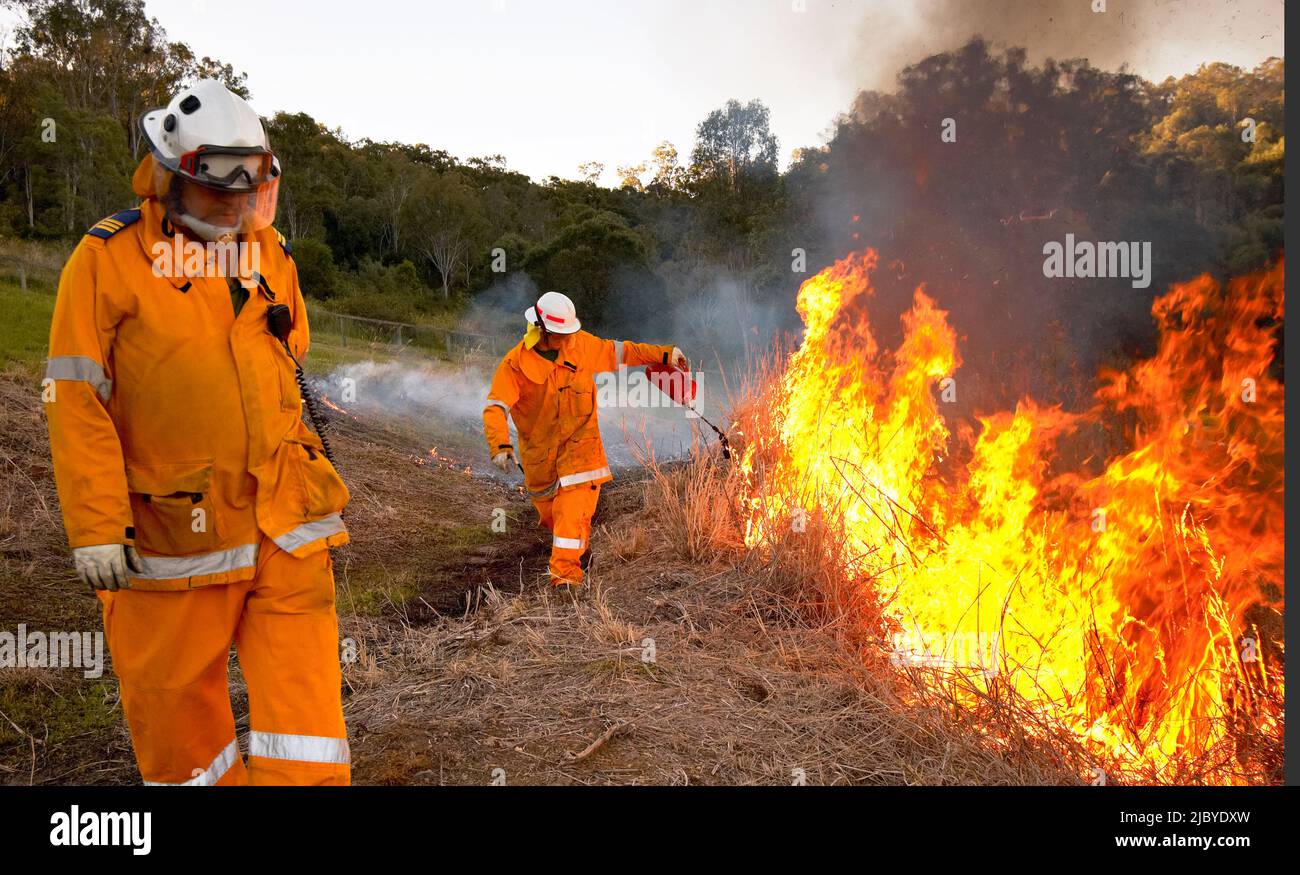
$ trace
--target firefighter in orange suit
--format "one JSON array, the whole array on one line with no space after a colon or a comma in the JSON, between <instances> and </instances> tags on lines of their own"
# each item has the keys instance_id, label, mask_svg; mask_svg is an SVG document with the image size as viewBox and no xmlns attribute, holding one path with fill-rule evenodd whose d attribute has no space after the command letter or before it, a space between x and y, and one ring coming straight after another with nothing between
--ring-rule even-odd
<instances>
[{"instance_id":1,"label":"firefighter in orange suit","mask_svg":"<svg viewBox=\"0 0 1300 875\"><path fill-rule=\"evenodd\" d=\"M343 713L331 547L347 542L341 514L349 495L317 436L303 424L295 363L309 346L307 317L288 243L272 227L280 171L260 120L248 104L216 81L205 80L179 93L167 107L145 113L139 123L150 148L132 182L143 203L96 224L76 247L61 276L43 390L58 492L75 566L102 601L105 630L141 775L148 785L347 784L351 774ZM227 664L233 641L248 688L247 764L240 752L228 689ZM279 340L269 330L268 309L285 306L293 328Z\"/></svg>"},{"instance_id":2,"label":"firefighter in orange suit","mask_svg":"<svg viewBox=\"0 0 1300 875\"><path fill-rule=\"evenodd\" d=\"M517 464L510 438L508 415L516 425L525 483L543 526L552 532L552 549L549 567L551 582L558 586L576 586L582 583L589 546L590 528L602 484L612 480L598 426L594 375L624 366L666 364L686 368L686 358L677 347L602 339L582 330L572 301L562 293L546 292L525 314L529 327L524 339L507 353L496 370L484 412L486 438L494 464L504 472Z\"/></svg>"}]
</instances>

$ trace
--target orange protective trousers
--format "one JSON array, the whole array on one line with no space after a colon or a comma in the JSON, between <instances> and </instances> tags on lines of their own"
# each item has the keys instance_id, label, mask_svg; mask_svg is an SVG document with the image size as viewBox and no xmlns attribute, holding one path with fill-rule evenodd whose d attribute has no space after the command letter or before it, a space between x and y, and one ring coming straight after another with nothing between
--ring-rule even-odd
<instances>
[{"instance_id":1,"label":"orange protective trousers","mask_svg":"<svg viewBox=\"0 0 1300 875\"><path fill-rule=\"evenodd\" d=\"M552 532L552 549L549 566L552 583L581 583L584 576L579 560L590 543L591 521L597 506L600 490L600 484L583 483L575 486L560 488L551 496L544 498L534 498L533 502L539 514L541 525Z\"/></svg>"},{"instance_id":2,"label":"orange protective trousers","mask_svg":"<svg viewBox=\"0 0 1300 875\"><path fill-rule=\"evenodd\" d=\"M328 549L298 559L264 538L260 545L255 577L248 581L210 585L182 591L100 591L106 635L142 777L146 784L239 785L342 785L350 782L350 758L341 704L341 676L332 561ZM249 710L248 759L246 766L236 740L227 671L232 641L247 685Z\"/></svg>"}]
</instances>

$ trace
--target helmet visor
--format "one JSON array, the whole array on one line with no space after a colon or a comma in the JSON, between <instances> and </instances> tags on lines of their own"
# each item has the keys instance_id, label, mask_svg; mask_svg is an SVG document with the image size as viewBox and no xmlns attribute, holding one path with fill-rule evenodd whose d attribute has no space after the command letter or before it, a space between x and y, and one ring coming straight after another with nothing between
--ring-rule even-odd
<instances>
[{"instance_id":1,"label":"helmet visor","mask_svg":"<svg viewBox=\"0 0 1300 875\"><path fill-rule=\"evenodd\" d=\"M254 189L246 190L224 188L202 184L181 173L174 173L156 161L154 167L154 189L177 219L184 223L187 218L198 219L213 226L231 228L244 233L256 232L271 225L275 220L280 180L278 175Z\"/></svg>"},{"instance_id":2,"label":"helmet visor","mask_svg":"<svg viewBox=\"0 0 1300 875\"><path fill-rule=\"evenodd\" d=\"M255 190L244 194L244 208L241 218L241 230L249 233L259 231L273 224L276 214L280 178L278 176L261 185Z\"/></svg>"}]
</instances>

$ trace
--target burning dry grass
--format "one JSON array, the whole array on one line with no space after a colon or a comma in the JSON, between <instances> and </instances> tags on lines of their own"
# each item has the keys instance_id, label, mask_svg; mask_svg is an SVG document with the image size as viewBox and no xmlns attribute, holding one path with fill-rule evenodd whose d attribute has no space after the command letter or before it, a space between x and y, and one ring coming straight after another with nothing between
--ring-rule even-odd
<instances>
[{"instance_id":1,"label":"burning dry grass","mask_svg":"<svg viewBox=\"0 0 1300 875\"><path fill-rule=\"evenodd\" d=\"M775 563L759 563L743 545L734 508L734 469L706 453L687 464L653 465L645 481L607 489L597 523L592 595L579 603L559 598L543 585L546 549L525 503L507 490L423 458L400 431L335 417L334 444L354 497L347 513L354 542L335 556L345 651L345 705L359 783L488 783L501 767L509 783L786 784L793 782L878 784L1077 783L1078 764L1034 740L997 741L938 700L905 699L894 672L844 646L843 609L834 610L809 594L842 592L822 557L834 542L818 522ZM66 555L34 375L17 369L0 380L5 426L1 431L0 568L4 581L0 627L99 629L97 601L77 585ZM64 672L13 671L0 674L0 781L24 783L132 783L138 779L110 668L99 682ZM478 537L493 507L506 507L512 520L508 536ZM246 727L246 703L237 661L231 660L232 692L240 728Z\"/></svg>"},{"instance_id":2,"label":"burning dry grass","mask_svg":"<svg viewBox=\"0 0 1300 875\"><path fill-rule=\"evenodd\" d=\"M808 516L802 527L774 531L760 544L747 547L738 536L742 523L733 509L742 472L705 453L684 464L652 466L643 490L654 521L651 536L674 548L678 560L732 582L735 591L718 591L705 602L732 602L738 616L756 622L765 645L780 653L813 646L817 656L794 661L839 676L856 691L861 708L867 700L888 703L887 710L903 721L916 721L958 749L994 756L1016 783L1211 783L1233 773L1245 781L1280 780L1283 752L1280 738L1257 735L1247 762L1239 745L1227 741L1170 762L1158 772L1151 763L1118 757L1099 758L1067 723L998 677L950 664L900 658L889 631L892 604L875 581L865 578L863 557L851 555L835 510ZM945 783L954 776L915 769L915 764L898 764L909 782ZM976 772L956 782L986 783ZM644 523L625 525L643 536ZM847 768L836 775L853 781ZM847 742L839 750L853 750Z\"/></svg>"},{"instance_id":3,"label":"burning dry grass","mask_svg":"<svg viewBox=\"0 0 1300 875\"><path fill-rule=\"evenodd\" d=\"M746 610L762 624L764 634L779 651L784 648L777 638L804 632L799 641L817 640L823 662L849 678L860 695L883 702L903 720L917 720L954 748L996 756L1018 783L1076 783L1094 780L1094 763L1068 731L1045 722L1039 710L1007 690L980 691L980 702L973 707L966 675L892 661L884 618L889 605L863 575L864 557L851 555L834 509L809 515L798 525L771 533L763 544L746 546L738 536L743 524L732 503L741 490L742 470L722 464L716 456L700 455L684 465L654 469L646 490L666 530L672 531L676 520L715 514L727 520L724 536L713 544L714 562L728 567L744 585ZM921 783L945 783L944 775L926 776L901 763ZM982 778L972 775L960 783L985 783Z\"/></svg>"},{"instance_id":4,"label":"burning dry grass","mask_svg":"<svg viewBox=\"0 0 1300 875\"><path fill-rule=\"evenodd\" d=\"M714 496L720 502L737 495L748 558L781 575L792 563L802 582L784 590L814 622L828 624L867 664L885 657L908 670L910 701L939 704L1001 745L1023 735L1038 739L1113 780L1150 783L1274 782L1281 779L1282 388L1272 361L1282 309L1282 265L1222 287L1207 277L1174 287L1152 309L1162 334L1156 356L1103 379L1095 407L1083 416L1023 401L1014 410L967 423L941 412L938 393L960 365L954 332L930 297L918 289L898 349L881 349L866 313L876 255L867 252L847 258L803 285L798 302L809 331L783 368L770 370L736 418L746 433L736 477ZM1066 468L1054 442L1061 438L1094 445L1092 467ZM1124 436L1107 450L1080 426Z\"/></svg>"}]
</instances>

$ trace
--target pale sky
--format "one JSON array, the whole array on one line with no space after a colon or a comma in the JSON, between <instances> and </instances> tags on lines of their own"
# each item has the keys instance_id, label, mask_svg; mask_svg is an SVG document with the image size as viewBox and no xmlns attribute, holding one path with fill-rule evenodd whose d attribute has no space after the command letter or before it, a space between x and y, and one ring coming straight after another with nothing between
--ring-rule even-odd
<instances>
[{"instance_id":1,"label":"pale sky","mask_svg":"<svg viewBox=\"0 0 1300 875\"><path fill-rule=\"evenodd\" d=\"M462 158L501 153L510 167L541 179L551 174L574 179L579 164L592 159L606 164L605 184L614 184L617 165L641 163L664 138L673 142L686 161L698 122L729 98L760 99L768 105L784 164L794 147L819 145L830 124L862 87L888 88L901 64L962 43L977 31L994 41L1028 45L1032 59L1083 55L1106 67L1128 62L1135 72L1156 79L1192 71L1203 61L1221 60L1249 67L1284 51L1282 0L1108 0L1104 14L1091 12L1091 0L600 0L369 0L363 3L328 0L148 0L147 9L174 38L247 72L254 107L266 117L279 110L304 111L350 138L423 142Z\"/></svg>"}]
</instances>

